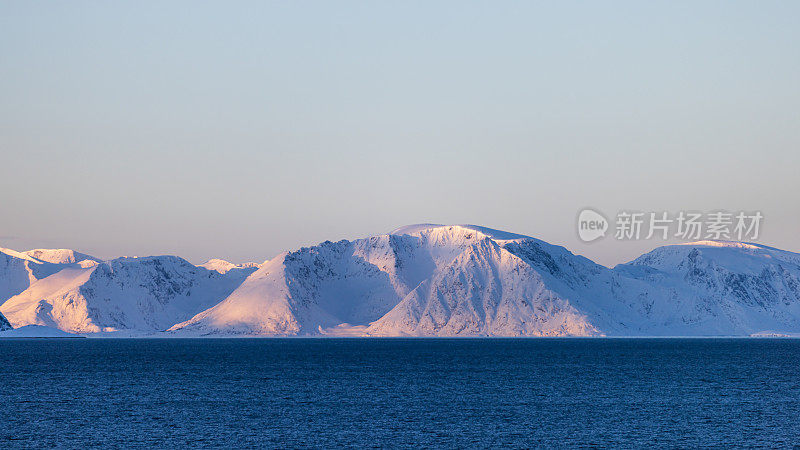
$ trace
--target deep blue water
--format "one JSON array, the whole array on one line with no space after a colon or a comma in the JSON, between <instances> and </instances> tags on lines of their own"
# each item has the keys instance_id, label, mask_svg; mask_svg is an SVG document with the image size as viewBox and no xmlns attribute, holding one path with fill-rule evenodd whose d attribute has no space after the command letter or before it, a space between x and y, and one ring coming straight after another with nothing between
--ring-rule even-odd
<instances>
[{"instance_id":1,"label":"deep blue water","mask_svg":"<svg viewBox=\"0 0 800 450\"><path fill-rule=\"evenodd\" d=\"M800 340L742 339L212 339L202 340L0 339L0 447L172 446L215 447L420 446L457 447L610 445L632 447L650 446L749 445L789 446L800 443Z\"/></svg>"}]
</instances>

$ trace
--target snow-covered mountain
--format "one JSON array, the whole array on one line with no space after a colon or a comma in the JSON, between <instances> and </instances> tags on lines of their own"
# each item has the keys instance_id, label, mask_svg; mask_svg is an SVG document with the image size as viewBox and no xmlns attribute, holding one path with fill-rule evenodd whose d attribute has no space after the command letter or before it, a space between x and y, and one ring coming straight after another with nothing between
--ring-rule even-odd
<instances>
[{"instance_id":1,"label":"snow-covered mountain","mask_svg":"<svg viewBox=\"0 0 800 450\"><path fill-rule=\"evenodd\" d=\"M165 331L177 336L285 336L308 335L347 336L622 336L791 335L800 334L800 254L754 244L712 241L660 247L626 264L609 269L560 247L526 236L470 225L422 225L403 227L388 234L350 241L328 242L282 254L261 264L236 264L213 259L197 267L175 256L120 258L105 262L71 250L0 251L0 288L9 298L0 308L12 326L43 325L74 333L122 332L133 335Z\"/></svg>"},{"instance_id":2,"label":"snow-covered mountain","mask_svg":"<svg viewBox=\"0 0 800 450\"><path fill-rule=\"evenodd\" d=\"M92 256L69 249L35 249L24 252L25 255L29 256L41 261L57 264L66 264L87 262L92 263L92 262L96 263L101 262L101 260ZM90 266L94 264L83 264L86 266Z\"/></svg>"},{"instance_id":3,"label":"snow-covered mountain","mask_svg":"<svg viewBox=\"0 0 800 450\"><path fill-rule=\"evenodd\" d=\"M33 283L57 272L63 268L61 265L51 263L38 259L27 254L4 248L0 248L0 302L25 290Z\"/></svg>"},{"instance_id":4,"label":"snow-covered mountain","mask_svg":"<svg viewBox=\"0 0 800 450\"><path fill-rule=\"evenodd\" d=\"M211 270L224 274L231 270L238 269L251 269L256 270L259 266L259 264L251 262L240 264L236 264L220 259L211 259L200 265L197 267L202 267Z\"/></svg>"},{"instance_id":5,"label":"snow-covered mountain","mask_svg":"<svg viewBox=\"0 0 800 450\"><path fill-rule=\"evenodd\" d=\"M396 230L390 234L352 241L329 242L285 254L266 262L223 302L185 322L172 327L169 331L202 334L286 335L300 334L490 336L595 335L604 333L600 326L615 321L607 311L580 294L591 290L599 283L609 283L612 275L609 270L563 249L529 237L473 226L417 225ZM627 308L608 293L602 300L610 303L615 310ZM596 277L605 270L607 280Z\"/></svg>"},{"instance_id":6,"label":"snow-covered mountain","mask_svg":"<svg viewBox=\"0 0 800 450\"><path fill-rule=\"evenodd\" d=\"M384 236L355 241L325 242L317 246L283 254L266 262L223 302L183 323L178 324L170 330L203 334L281 335L318 334L323 329L345 323L366 324L379 318L397 304L410 289L403 272L399 270L394 248L403 246L400 240ZM419 266L411 264L409 268L413 271Z\"/></svg>"},{"instance_id":7,"label":"snow-covered mountain","mask_svg":"<svg viewBox=\"0 0 800 450\"><path fill-rule=\"evenodd\" d=\"M703 335L746 335L766 331L800 333L800 254L755 244L735 242L702 241L693 243L660 247L624 265L617 266L614 270L622 276L642 281L649 287L639 295L637 307L642 316L639 326L644 334Z\"/></svg>"},{"instance_id":8,"label":"snow-covered mountain","mask_svg":"<svg viewBox=\"0 0 800 450\"><path fill-rule=\"evenodd\" d=\"M604 311L586 300L582 292L595 288L603 268L564 249L533 238L474 226L412 226L394 231L419 241L423 248L448 248L447 255L427 277L389 313L364 330L368 335L461 336L528 336L599 335L604 333L603 327L609 320ZM598 301L615 310L619 306L613 298L606 296Z\"/></svg>"},{"instance_id":9,"label":"snow-covered mountain","mask_svg":"<svg viewBox=\"0 0 800 450\"><path fill-rule=\"evenodd\" d=\"M120 258L83 267L78 263L60 265L61 270L34 282L26 289L3 303L0 310L15 328L26 325L43 325L74 333L125 332L144 333L162 331L212 306L228 296L254 269L233 269L223 274L193 265L180 258L172 256Z\"/></svg>"}]
</instances>

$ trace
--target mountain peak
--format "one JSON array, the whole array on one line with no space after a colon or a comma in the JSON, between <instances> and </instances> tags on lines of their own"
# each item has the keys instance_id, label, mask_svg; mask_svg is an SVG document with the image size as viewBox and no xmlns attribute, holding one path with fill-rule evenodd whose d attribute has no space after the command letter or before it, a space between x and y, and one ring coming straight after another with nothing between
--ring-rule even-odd
<instances>
[{"instance_id":1,"label":"mountain peak","mask_svg":"<svg viewBox=\"0 0 800 450\"><path fill-rule=\"evenodd\" d=\"M24 252L19 252L8 248L4 248L0 247L0 253L2 253L13 258L18 258L16 259L24 260L36 263L40 263L41 261L29 255Z\"/></svg>"},{"instance_id":2,"label":"mountain peak","mask_svg":"<svg viewBox=\"0 0 800 450\"><path fill-rule=\"evenodd\" d=\"M57 264L66 264L79 263L86 261L101 262L101 260L90 255L86 254L70 249L34 249L23 252L26 255L41 261Z\"/></svg>"},{"instance_id":3,"label":"mountain peak","mask_svg":"<svg viewBox=\"0 0 800 450\"><path fill-rule=\"evenodd\" d=\"M241 264L237 264L221 259L216 258L212 258L202 264L198 265L198 267L202 267L209 270L224 274L234 269L241 269L258 268L259 264L251 262Z\"/></svg>"},{"instance_id":4,"label":"mountain peak","mask_svg":"<svg viewBox=\"0 0 800 450\"><path fill-rule=\"evenodd\" d=\"M523 235L476 225L466 224L457 224L449 225L424 223L422 224L414 224L401 227L394 230L389 234L394 235L418 235L437 231L458 234L476 232L494 240L508 240L533 239L529 236Z\"/></svg>"},{"instance_id":5,"label":"mountain peak","mask_svg":"<svg viewBox=\"0 0 800 450\"><path fill-rule=\"evenodd\" d=\"M659 268L670 267L678 267L682 261L695 255L701 255L723 263L744 260L752 260L754 264L765 264L771 261L786 261L800 266L800 254L789 251L750 242L715 240L702 240L693 242L661 246L636 258L628 264L639 265L645 265Z\"/></svg>"},{"instance_id":6,"label":"mountain peak","mask_svg":"<svg viewBox=\"0 0 800 450\"><path fill-rule=\"evenodd\" d=\"M201 267L221 273L225 273L232 269L236 267L236 265L228 261L221 259L212 258L202 264L198 265L198 267Z\"/></svg>"},{"instance_id":7,"label":"mountain peak","mask_svg":"<svg viewBox=\"0 0 800 450\"><path fill-rule=\"evenodd\" d=\"M750 242L721 240L700 240L692 242L676 244L676 245L687 246L700 246L707 247L730 248L748 249L755 250L759 249L772 250L779 250L775 248Z\"/></svg>"}]
</instances>

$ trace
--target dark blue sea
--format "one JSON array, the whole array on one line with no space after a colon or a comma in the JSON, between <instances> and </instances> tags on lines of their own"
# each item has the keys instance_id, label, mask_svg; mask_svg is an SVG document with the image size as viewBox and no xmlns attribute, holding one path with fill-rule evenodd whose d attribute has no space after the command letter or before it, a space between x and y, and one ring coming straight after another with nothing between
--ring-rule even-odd
<instances>
[{"instance_id":1,"label":"dark blue sea","mask_svg":"<svg viewBox=\"0 0 800 450\"><path fill-rule=\"evenodd\" d=\"M633 447L762 446L785 447L800 443L800 340L760 339L164 339L0 339L0 448L27 447L306 447L567 447L589 445Z\"/></svg>"}]
</instances>

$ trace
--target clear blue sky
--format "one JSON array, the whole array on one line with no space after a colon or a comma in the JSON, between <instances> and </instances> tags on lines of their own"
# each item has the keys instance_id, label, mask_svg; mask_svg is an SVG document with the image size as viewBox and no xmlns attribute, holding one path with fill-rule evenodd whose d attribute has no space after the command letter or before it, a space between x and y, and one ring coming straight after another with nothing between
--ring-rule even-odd
<instances>
[{"instance_id":1,"label":"clear blue sky","mask_svg":"<svg viewBox=\"0 0 800 450\"><path fill-rule=\"evenodd\" d=\"M179 254L196 263L211 257L263 261L279 252L328 239L357 238L416 222L473 223L540 237L609 265L629 259L659 243L605 240L589 245L578 242L574 222L578 210L588 205L613 215L617 210L761 210L765 216L761 242L800 252L800 2L464 2L194 2L43 2L26 0L0 2L0 207L0 245L21 250L32 247L69 247L106 257L128 254Z\"/></svg>"}]
</instances>

